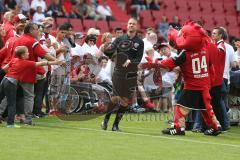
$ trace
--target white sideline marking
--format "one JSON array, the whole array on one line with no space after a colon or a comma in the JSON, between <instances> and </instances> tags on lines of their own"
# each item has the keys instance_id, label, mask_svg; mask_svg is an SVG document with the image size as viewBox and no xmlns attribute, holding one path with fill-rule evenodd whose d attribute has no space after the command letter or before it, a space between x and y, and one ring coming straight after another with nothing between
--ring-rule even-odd
<instances>
[{"instance_id":1,"label":"white sideline marking","mask_svg":"<svg viewBox=\"0 0 240 160\"><path fill-rule=\"evenodd\" d=\"M114 132L107 130L96 129L90 128L85 128L70 126L56 125L55 123L51 123L55 125L50 125L50 123L38 122L35 124L43 124L43 126L54 127L54 126L59 127L73 129L86 130L90 131L103 132L113 133L117 134L130 135L146 137L158 138L162 139L166 139L180 141L196 143L202 144L206 144L215 145L224 146L240 148L240 145L230 144L221 143L207 142L200 141L189 139L185 139L170 137L158 135L160 136L158 136L146 134L135 133L123 132Z\"/></svg>"}]
</instances>

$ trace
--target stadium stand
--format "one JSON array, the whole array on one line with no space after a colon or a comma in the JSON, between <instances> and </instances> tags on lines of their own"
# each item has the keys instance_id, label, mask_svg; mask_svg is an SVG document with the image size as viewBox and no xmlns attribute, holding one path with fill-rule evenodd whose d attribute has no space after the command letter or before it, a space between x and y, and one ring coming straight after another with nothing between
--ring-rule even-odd
<instances>
[{"instance_id":1,"label":"stadium stand","mask_svg":"<svg viewBox=\"0 0 240 160\"><path fill-rule=\"evenodd\" d=\"M229 30L229 34L239 37L240 33L239 27L240 25L240 16L236 10L236 0L196 0L192 1L184 0L162 0L160 11L152 10L145 10L141 11L139 17L140 21L141 29L144 29L148 27L155 27L160 21L163 15L168 17L167 18L169 22L173 16L177 15L181 23L182 23L189 19L194 20L198 19L202 21L205 28L207 29L211 29L216 26L224 26ZM101 21L97 22L93 20L84 20L79 24L80 20L76 19L56 18L56 25L58 26L66 22L71 22L74 27L74 30L86 31L87 28L92 27L96 27L103 32L115 30L113 29L118 26L122 26L128 20L132 13L131 6L131 0L124 0L125 9L123 10L119 5L116 0L108 0L108 4L111 8L113 12L113 17L115 17L117 21L111 22ZM52 0L46 0L47 7L49 6ZM2 21L2 15L0 15L0 21ZM98 2L101 3L101 0Z\"/></svg>"}]
</instances>

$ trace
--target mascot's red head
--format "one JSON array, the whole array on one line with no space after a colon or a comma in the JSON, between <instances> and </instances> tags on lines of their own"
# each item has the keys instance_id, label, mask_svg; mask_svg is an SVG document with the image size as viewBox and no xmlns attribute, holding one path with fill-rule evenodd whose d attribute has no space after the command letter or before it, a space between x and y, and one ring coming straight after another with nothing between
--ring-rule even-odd
<instances>
[{"instance_id":1,"label":"mascot's red head","mask_svg":"<svg viewBox=\"0 0 240 160\"><path fill-rule=\"evenodd\" d=\"M206 34L204 30L201 26L197 24L192 21L185 23L180 31L178 31L172 28L169 29L168 37L171 44L173 44L173 47L176 49L184 49L188 51L200 51L205 44L206 44L208 40L208 36Z\"/></svg>"}]
</instances>

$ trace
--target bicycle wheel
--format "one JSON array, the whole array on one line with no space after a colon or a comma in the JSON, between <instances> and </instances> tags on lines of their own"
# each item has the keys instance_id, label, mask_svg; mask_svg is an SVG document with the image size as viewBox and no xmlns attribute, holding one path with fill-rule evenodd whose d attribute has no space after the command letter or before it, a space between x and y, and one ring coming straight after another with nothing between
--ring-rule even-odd
<instances>
[{"instance_id":1,"label":"bicycle wheel","mask_svg":"<svg viewBox=\"0 0 240 160\"><path fill-rule=\"evenodd\" d=\"M78 106L79 108L80 98L78 92L72 87L70 87L70 91L68 95L68 97L66 101L66 111L64 111L68 114L72 113L77 110Z\"/></svg>"}]
</instances>

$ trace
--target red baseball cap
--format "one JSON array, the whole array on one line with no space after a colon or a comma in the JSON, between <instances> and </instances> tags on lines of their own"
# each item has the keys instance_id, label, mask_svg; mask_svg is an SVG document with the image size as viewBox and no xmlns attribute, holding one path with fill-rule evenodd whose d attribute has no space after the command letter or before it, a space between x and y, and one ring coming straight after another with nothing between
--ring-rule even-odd
<instances>
[{"instance_id":1,"label":"red baseball cap","mask_svg":"<svg viewBox=\"0 0 240 160\"><path fill-rule=\"evenodd\" d=\"M26 16L22 14L19 14L15 16L14 19L14 23L17 23L21 21L26 21L27 19L27 17Z\"/></svg>"}]
</instances>

